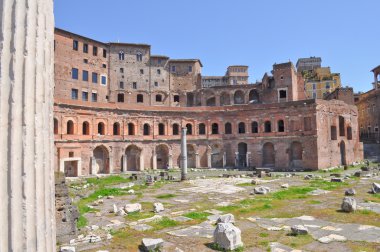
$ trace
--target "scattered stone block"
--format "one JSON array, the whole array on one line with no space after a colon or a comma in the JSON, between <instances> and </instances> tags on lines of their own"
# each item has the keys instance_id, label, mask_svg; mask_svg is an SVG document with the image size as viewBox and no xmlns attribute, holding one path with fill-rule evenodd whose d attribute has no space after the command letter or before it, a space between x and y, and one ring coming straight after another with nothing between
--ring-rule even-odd
<instances>
[{"instance_id":1,"label":"scattered stone block","mask_svg":"<svg viewBox=\"0 0 380 252\"><path fill-rule=\"evenodd\" d=\"M144 238L143 237L142 242L143 251L147 252L154 251L159 251L161 247L162 247L164 242L163 239L158 239Z\"/></svg>"},{"instance_id":2,"label":"scattered stone block","mask_svg":"<svg viewBox=\"0 0 380 252\"><path fill-rule=\"evenodd\" d=\"M304 176L304 180L311 180L313 178L313 174L309 174Z\"/></svg>"},{"instance_id":3,"label":"scattered stone block","mask_svg":"<svg viewBox=\"0 0 380 252\"><path fill-rule=\"evenodd\" d=\"M135 203L133 204L129 204L125 205L124 209L126 213L138 212L142 210L142 207L140 203Z\"/></svg>"},{"instance_id":4,"label":"scattered stone block","mask_svg":"<svg viewBox=\"0 0 380 252\"><path fill-rule=\"evenodd\" d=\"M234 224L235 223L235 219L233 214L227 213L229 214L220 215L216 222L217 223L230 223Z\"/></svg>"},{"instance_id":5,"label":"scattered stone block","mask_svg":"<svg viewBox=\"0 0 380 252\"><path fill-rule=\"evenodd\" d=\"M375 194L380 193L380 184L374 182L372 185L372 193Z\"/></svg>"},{"instance_id":6,"label":"scattered stone block","mask_svg":"<svg viewBox=\"0 0 380 252\"><path fill-rule=\"evenodd\" d=\"M343 236L335 234L330 234L330 235L319 238L318 241L322 243L327 244L334 241L343 242L347 240L347 238Z\"/></svg>"},{"instance_id":7,"label":"scattered stone block","mask_svg":"<svg viewBox=\"0 0 380 252\"><path fill-rule=\"evenodd\" d=\"M125 216L126 214L127 213L123 210L125 209L120 208L116 213L117 216Z\"/></svg>"},{"instance_id":8,"label":"scattered stone block","mask_svg":"<svg viewBox=\"0 0 380 252\"><path fill-rule=\"evenodd\" d=\"M331 182L343 182L345 181L341 178L337 177L333 177L332 179L331 177Z\"/></svg>"},{"instance_id":9,"label":"scattered stone block","mask_svg":"<svg viewBox=\"0 0 380 252\"><path fill-rule=\"evenodd\" d=\"M363 176L362 175L362 172L360 171L358 171L354 173L354 176L359 177Z\"/></svg>"},{"instance_id":10,"label":"scattered stone block","mask_svg":"<svg viewBox=\"0 0 380 252\"><path fill-rule=\"evenodd\" d=\"M116 204L113 204L113 210L112 208L111 213L117 213L118 212L118 208L117 208Z\"/></svg>"},{"instance_id":11,"label":"scattered stone block","mask_svg":"<svg viewBox=\"0 0 380 252\"><path fill-rule=\"evenodd\" d=\"M153 227L149 225L142 223L144 224L139 224L131 226L132 229L139 231L145 231L153 229Z\"/></svg>"},{"instance_id":12,"label":"scattered stone block","mask_svg":"<svg viewBox=\"0 0 380 252\"><path fill-rule=\"evenodd\" d=\"M302 225L295 225L291 227L291 231L292 235L304 235L308 234L309 231L308 231L307 227L306 227Z\"/></svg>"},{"instance_id":13,"label":"scattered stone block","mask_svg":"<svg viewBox=\"0 0 380 252\"><path fill-rule=\"evenodd\" d=\"M259 181L255 179L254 178L251 182L251 184L256 185L260 184L259 183Z\"/></svg>"},{"instance_id":14,"label":"scattered stone block","mask_svg":"<svg viewBox=\"0 0 380 252\"><path fill-rule=\"evenodd\" d=\"M132 189L131 189L126 192L129 194L135 194L135 191Z\"/></svg>"},{"instance_id":15,"label":"scattered stone block","mask_svg":"<svg viewBox=\"0 0 380 252\"><path fill-rule=\"evenodd\" d=\"M193 220L193 219L183 216L178 216L171 218L171 219L178 222L185 222Z\"/></svg>"},{"instance_id":16,"label":"scattered stone block","mask_svg":"<svg viewBox=\"0 0 380 252\"><path fill-rule=\"evenodd\" d=\"M270 188L268 187L261 186L259 187L255 187L254 190L254 194L266 194L270 192Z\"/></svg>"},{"instance_id":17,"label":"scattered stone block","mask_svg":"<svg viewBox=\"0 0 380 252\"><path fill-rule=\"evenodd\" d=\"M76 251L75 247L71 246L63 246L60 248L60 252L76 252Z\"/></svg>"},{"instance_id":18,"label":"scattered stone block","mask_svg":"<svg viewBox=\"0 0 380 252\"><path fill-rule=\"evenodd\" d=\"M345 195L348 196L352 196L356 194L356 193L355 189L351 188L349 190L348 188L345 192Z\"/></svg>"},{"instance_id":19,"label":"scattered stone block","mask_svg":"<svg viewBox=\"0 0 380 252\"><path fill-rule=\"evenodd\" d=\"M106 197L108 198L106 199L114 199L114 196L110 195Z\"/></svg>"},{"instance_id":20,"label":"scattered stone block","mask_svg":"<svg viewBox=\"0 0 380 252\"><path fill-rule=\"evenodd\" d=\"M223 249L228 250L233 250L243 246L243 244L241 240L241 233L240 229L235 226L231 223L218 223L216 228L214 232L214 241L217 245Z\"/></svg>"},{"instance_id":21,"label":"scattered stone block","mask_svg":"<svg viewBox=\"0 0 380 252\"><path fill-rule=\"evenodd\" d=\"M344 212L352 212L356 210L357 208L357 204L355 199L350 197L344 197L343 201L341 205L341 210Z\"/></svg>"},{"instance_id":22,"label":"scattered stone block","mask_svg":"<svg viewBox=\"0 0 380 252\"><path fill-rule=\"evenodd\" d=\"M153 204L154 210L154 212L157 213L164 211L164 207L163 204L158 202L159 203L155 203Z\"/></svg>"},{"instance_id":23,"label":"scattered stone block","mask_svg":"<svg viewBox=\"0 0 380 252\"><path fill-rule=\"evenodd\" d=\"M287 183L284 184L283 185L282 183L281 188L285 188L285 189L289 188L289 184Z\"/></svg>"}]
</instances>

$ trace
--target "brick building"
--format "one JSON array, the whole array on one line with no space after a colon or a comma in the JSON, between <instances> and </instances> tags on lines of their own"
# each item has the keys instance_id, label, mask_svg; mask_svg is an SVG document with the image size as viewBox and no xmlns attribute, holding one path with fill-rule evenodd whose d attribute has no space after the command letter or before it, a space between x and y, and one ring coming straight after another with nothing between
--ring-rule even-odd
<instances>
[{"instance_id":1,"label":"brick building","mask_svg":"<svg viewBox=\"0 0 380 252\"><path fill-rule=\"evenodd\" d=\"M55 45L55 114L54 125L57 168L69 176L77 176L101 173L117 173L127 171L178 167L180 158L180 128L186 126L188 133L188 167L235 167L239 168L254 167L269 167L279 170L318 169L351 163L362 159L362 146L359 140L357 108L340 100L307 100L304 91L304 81L291 62L273 65L272 74L264 74L261 82L248 84L247 66L229 66L224 84L205 87L201 73L202 63L197 59L171 59L167 56L151 55L151 46L143 44L115 43L103 43L56 28ZM97 99L89 99L93 94L97 94Z\"/></svg>"}]
</instances>

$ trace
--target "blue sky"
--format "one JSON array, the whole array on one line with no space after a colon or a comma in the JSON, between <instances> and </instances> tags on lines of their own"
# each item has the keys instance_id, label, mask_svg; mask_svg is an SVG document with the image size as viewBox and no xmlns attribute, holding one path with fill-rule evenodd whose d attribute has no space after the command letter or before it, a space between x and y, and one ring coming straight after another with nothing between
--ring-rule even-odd
<instances>
[{"instance_id":1,"label":"blue sky","mask_svg":"<svg viewBox=\"0 0 380 252\"><path fill-rule=\"evenodd\" d=\"M378 28L380 13L380 0L320 0L316 1L296 0L195 0L188 1L174 0L55 0L55 21L57 27L105 42L124 42L147 43L152 45L152 54L166 55L172 58L200 58L204 66L202 71L203 75L224 75L227 65L242 64L250 66L250 82L260 81L264 73L271 70L274 63L286 62L290 60L295 64L299 57L321 56L323 66L330 66L332 71L341 73L343 85L353 86L356 91L365 91L371 88L373 76L370 70L380 64L380 32Z\"/></svg>"}]
</instances>

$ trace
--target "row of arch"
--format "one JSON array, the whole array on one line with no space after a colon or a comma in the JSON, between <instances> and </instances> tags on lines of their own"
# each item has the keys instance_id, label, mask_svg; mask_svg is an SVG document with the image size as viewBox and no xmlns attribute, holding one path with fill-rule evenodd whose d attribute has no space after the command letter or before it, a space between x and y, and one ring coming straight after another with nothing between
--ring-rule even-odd
<instances>
[{"instance_id":1,"label":"row of arch","mask_svg":"<svg viewBox=\"0 0 380 252\"><path fill-rule=\"evenodd\" d=\"M203 90L203 94L191 93L187 93L187 106L197 106L202 105L201 96L203 96L204 102L203 100L204 105L209 106L215 106L219 105L221 106L237 104L257 103L261 103L259 92L255 89L250 90L248 93L244 91L239 89L232 93L227 91L223 91L219 94L215 94L212 90Z\"/></svg>"},{"instance_id":2,"label":"row of arch","mask_svg":"<svg viewBox=\"0 0 380 252\"><path fill-rule=\"evenodd\" d=\"M221 168L225 166L226 162L238 168L243 168L248 166L252 166L249 159L248 144L244 142L239 142L237 148L234 163L233 160L226 161L226 156L224 147L219 144L214 144L209 146L208 155L210 156L211 166L209 167L217 168ZM144 169L142 160L147 153L144 153L142 148L132 144L125 149L124 154L120 157L121 171L138 171ZM91 166L93 170L90 172L95 173L111 173L110 166L110 150L102 144L92 150L93 157ZM164 144L160 144L155 147L153 157L157 169L164 169L169 168L169 162L171 166L180 166L180 156L176 160L172 160L172 154L168 145ZM293 141L290 145L288 153L289 157L289 168L301 168L303 164L303 147L301 143L297 141ZM265 142L262 147L261 153L262 157L262 167L276 167L276 153L274 145L272 142ZM197 150L193 144L187 144L187 153L188 167L194 168L197 167L197 158L199 159ZM66 176L76 176L73 174L79 174L76 172L71 174L65 171ZM344 142L341 146L341 149L344 149Z\"/></svg>"},{"instance_id":3,"label":"row of arch","mask_svg":"<svg viewBox=\"0 0 380 252\"><path fill-rule=\"evenodd\" d=\"M66 135L74 135L75 131L74 129L75 127L73 120L68 120L66 123ZM106 135L106 128L104 122L98 122L96 134L101 135ZM82 128L81 135L90 135L90 126L89 122L85 121L82 124ZM242 134L247 133L247 127L245 122L239 122L237 126L237 133ZM263 126L263 131L266 133L273 132L272 121L266 120ZM121 135L121 126L119 122L115 122L113 125L112 130L113 135ZM167 135L166 125L163 123L158 123L158 135ZM198 135L206 135L206 123L198 123ZM151 126L148 122L143 125L143 135L147 136L152 134L151 130ZM136 128L134 123L128 123L127 126L128 131L128 135L136 135ZM277 121L277 132L285 132L285 127L284 120L281 119ZM220 134L220 128L218 123L211 123L211 134ZM177 122L172 125L172 135L180 135L180 126ZM251 133L259 133L259 125L257 121L253 121L251 124ZM232 134L232 124L228 122L224 124L224 134ZM192 124L189 123L184 126L186 126L188 135L193 135L194 133ZM55 117L54 122L54 134L58 134L58 121Z\"/></svg>"}]
</instances>

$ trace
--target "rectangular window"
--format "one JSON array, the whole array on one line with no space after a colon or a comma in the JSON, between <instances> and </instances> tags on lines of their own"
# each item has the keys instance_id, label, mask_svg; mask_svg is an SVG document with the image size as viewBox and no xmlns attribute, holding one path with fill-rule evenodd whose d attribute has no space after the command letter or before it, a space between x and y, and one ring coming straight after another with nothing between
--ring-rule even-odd
<instances>
[{"instance_id":1,"label":"rectangular window","mask_svg":"<svg viewBox=\"0 0 380 252\"><path fill-rule=\"evenodd\" d=\"M88 92L84 92L83 90L82 95L82 100L84 101L88 101Z\"/></svg>"},{"instance_id":2,"label":"rectangular window","mask_svg":"<svg viewBox=\"0 0 380 252\"><path fill-rule=\"evenodd\" d=\"M161 70L159 69L157 69L157 74L160 75L161 74Z\"/></svg>"},{"instance_id":3,"label":"rectangular window","mask_svg":"<svg viewBox=\"0 0 380 252\"><path fill-rule=\"evenodd\" d=\"M313 90L316 90L316 84L314 83L311 85L313 86Z\"/></svg>"},{"instance_id":4,"label":"rectangular window","mask_svg":"<svg viewBox=\"0 0 380 252\"><path fill-rule=\"evenodd\" d=\"M157 87L158 87L158 82L154 82L154 86Z\"/></svg>"},{"instance_id":5,"label":"rectangular window","mask_svg":"<svg viewBox=\"0 0 380 252\"><path fill-rule=\"evenodd\" d=\"M88 44L84 43L83 46L83 51L84 53L88 53Z\"/></svg>"},{"instance_id":6,"label":"rectangular window","mask_svg":"<svg viewBox=\"0 0 380 252\"><path fill-rule=\"evenodd\" d=\"M93 46L93 56L97 56L97 49L99 49L95 46Z\"/></svg>"},{"instance_id":7,"label":"rectangular window","mask_svg":"<svg viewBox=\"0 0 380 252\"><path fill-rule=\"evenodd\" d=\"M107 77L105 76L101 76L101 83L102 85L106 85L107 83Z\"/></svg>"},{"instance_id":8,"label":"rectangular window","mask_svg":"<svg viewBox=\"0 0 380 252\"><path fill-rule=\"evenodd\" d=\"M120 68L120 73L124 73L124 69L122 68Z\"/></svg>"},{"instance_id":9,"label":"rectangular window","mask_svg":"<svg viewBox=\"0 0 380 252\"><path fill-rule=\"evenodd\" d=\"M77 40L73 40L73 50L78 51L78 44L79 44Z\"/></svg>"},{"instance_id":10,"label":"rectangular window","mask_svg":"<svg viewBox=\"0 0 380 252\"><path fill-rule=\"evenodd\" d=\"M97 93L92 93L92 102L97 102Z\"/></svg>"},{"instance_id":11,"label":"rectangular window","mask_svg":"<svg viewBox=\"0 0 380 252\"><path fill-rule=\"evenodd\" d=\"M144 74L144 70L142 69L140 69L140 74Z\"/></svg>"},{"instance_id":12,"label":"rectangular window","mask_svg":"<svg viewBox=\"0 0 380 252\"><path fill-rule=\"evenodd\" d=\"M72 89L71 92L71 97L73 100L77 100L78 98L78 89Z\"/></svg>"},{"instance_id":13,"label":"rectangular window","mask_svg":"<svg viewBox=\"0 0 380 252\"><path fill-rule=\"evenodd\" d=\"M174 95L174 102L179 102L180 100L180 99L179 95Z\"/></svg>"},{"instance_id":14,"label":"rectangular window","mask_svg":"<svg viewBox=\"0 0 380 252\"><path fill-rule=\"evenodd\" d=\"M92 75L92 83L93 83L97 84L98 82L98 74L93 72Z\"/></svg>"},{"instance_id":15,"label":"rectangular window","mask_svg":"<svg viewBox=\"0 0 380 252\"><path fill-rule=\"evenodd\" d=\"M121 81L119 84L119 88L122 89L124 89L124 82Z\"/></svg>"},{"instance_id":16,"label":"rectangular window","mask_svg":"<svg viewBox=\"0 0 380 252\"><path fill-rule=\"evenodd\" d=\"M188 72L192 72L192 66L188 66Z\"/></svg>"},{"instance_id":17,"label":"rectangular window","mask_svg":"<svg viewBox=\"0 0 380 252\"><path fill-rule=\"evenodd\" d=\"M140 53L139 52L136 56L136 60L140 62L142 61L142 54Z\"/></svg>"},{"instance_id":18,"label":"rectangular window","mask_svg":"<svg viewBox=\"0 0 380 252\"><path fill-rule=\"evenodd\" d=\"M84 81L88 81L88 72L89 71L83 70L82 75L82 80Z\"/></svg>"},{"instance_id":19,"label":"rectangular window","mask_svg":"<svg viewBox=\"0 0 380 252\"><path fill-rule=\"evenodd\" d=\"M176 72L176 66L172 66L171 69L172 72Z\"/></svg>"},{"instance_id":20,"label":"rectangular window","mask_svg":"<svg viewBox=\"0 0 380 252\"><path fill-rule=\"evenodd\" d=\"M107 50L105 49L103 49L103 57L106 58L107 56Z\"/></svg>"},{"instance_id":21,"label":"rectangular window","mask_svg":"<svg viewBox=\"0 0 380 252\"><path fill-rule=\"evenodd\" d=\"M76 68L72 68L72 79L74 79L78 80L78 69Z\"/></svg>"},{"instance_id":22,"label":"rectangular window","mask_svg":"<svg viewBox=\"0 0 380 252\"><path fill-rule=\"evenodd\" d=\"M105 68L106 68L106 64L102 64L102 67Z\"/></svg>"},{"instance_id":23,"label":"rectangular window","mask_svg":"<svg viewBox=\"0 0 380 252\"><path fill-rule=\"evenodd\" d=\"M330 83L328 81L326 84L326 89L330 89Z\"/></svg>"},{"instance_id":24,"label":"rectangular window","mask_svg":"<svg viewBox=\"0 0 380 252\"><path fill-rule=\"evenodd\" d=\"M331 126L331 140L337 140L337 130L336 126Z\"/></svg>"},{"instance_id":25,"label":"rectangular window","mask_svg":"<svg viewBox=\"0 0 380 252\"><path fill-rule=\"evenodd\" d=\"M311 117L304 117L304 130L306 131L310 131L312 130L311 121Z\"/></svg>"},{"instance_id":26,"label":"rectangular window","mask_svg":"<svg viewBox=\"0 0 380 252\"><path fill-rule=\"evenodd\" d=\"M88 64L88 59L84 59L83 62L86 64Z\"/></svg>"},{"instance_id":27,"label":"rectangular window","mask_svg":"<svg viewBox=\"0 0 380 252\"><path fill-rule=\"evenodd\" d=\"M137 82L133 82L132 84L132 88L135 89L137 89Z\"/></svg>"}]
</instances>

